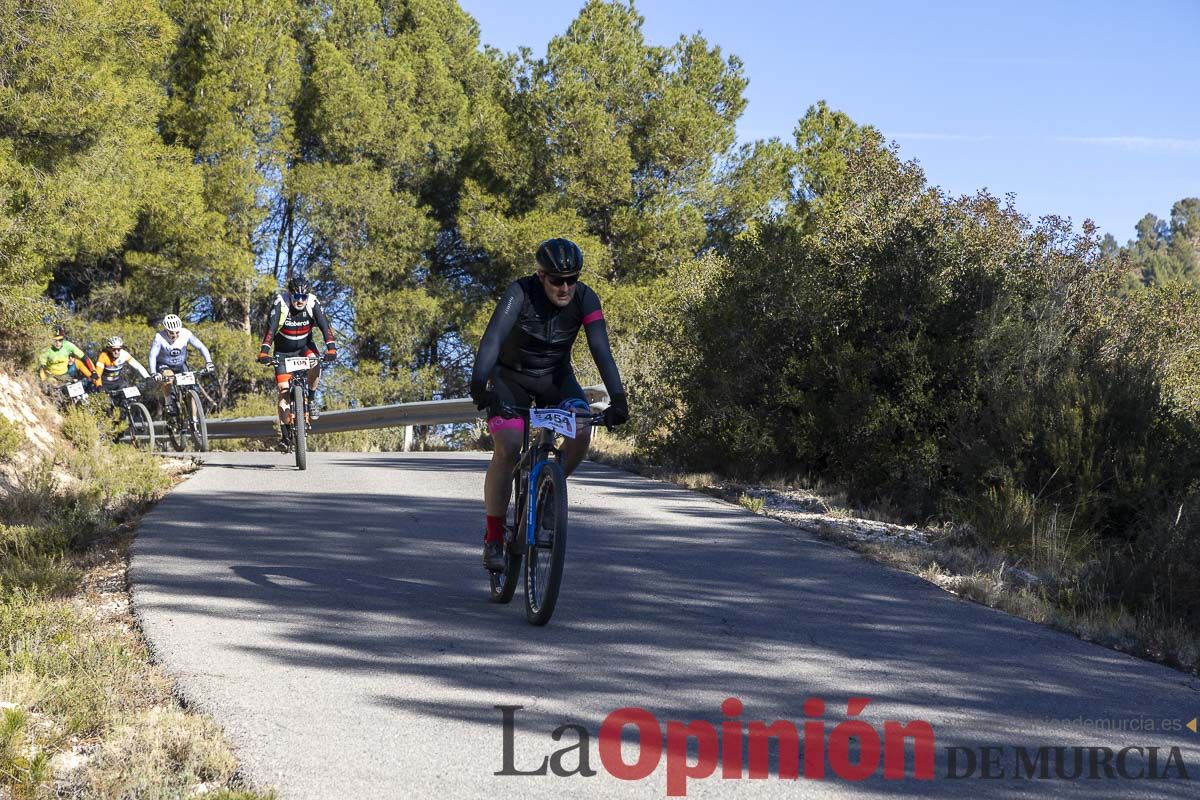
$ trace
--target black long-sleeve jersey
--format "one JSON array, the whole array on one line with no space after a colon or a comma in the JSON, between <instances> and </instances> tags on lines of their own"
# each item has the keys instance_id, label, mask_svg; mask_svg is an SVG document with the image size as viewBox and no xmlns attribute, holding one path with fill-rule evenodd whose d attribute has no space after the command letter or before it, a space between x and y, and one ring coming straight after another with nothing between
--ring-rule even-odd
<instances>
[{"instance_id":1,"label":"black long-sleeve jersey","mask_svg":"<svg viewBox=\"0 0 1200 800\"><path fill-rule=\"evenodd\" d=\"M607 329L599 299L595 292L582 282L577 283L571 302L566 307L558 307L549 300L537 276L533 275L514 281L505 292L490 320L477 353L472 376L472 385L475 392L483 389L497 364L515 372L536 376L546 375L570 364L571 350L581 327L585 328L589 349L599 369L603 381L610 395L623 394L621 379L610 347Z\"/></svg>"},{"instance_id":2,"label":"black long-sleeve jersey","mask_svg":"<svg viewBox=\"0 0 1200 800\"><path fill-rule=\"evenodd\" d=\"M272 309L262 344L262 352L269 352L273 344L275 352L293 353L303 351L311 340L314 325L319 329L327 346L334 341L332 329L320 304L311 294L304 308L298 310L294 308L281 297L277 297Z\"/></svg>"}]
</instances>

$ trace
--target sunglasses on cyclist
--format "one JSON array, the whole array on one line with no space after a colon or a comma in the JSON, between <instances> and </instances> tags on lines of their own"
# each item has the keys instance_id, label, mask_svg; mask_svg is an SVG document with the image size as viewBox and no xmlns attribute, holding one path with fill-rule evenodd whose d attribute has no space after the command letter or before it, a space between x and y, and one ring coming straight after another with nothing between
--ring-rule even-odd
<instances>
[{"instance_id":1,"label":"sunglasses on cyclist","mask_svg":"<svg viewBox=\"0 0 1200 800\"><path fill-rule=\"evenodd\" d=\"M293 304L306 302L308 297L308 293L290 293L289 296L290 300Z\"/></svg>"},{"instance_id":2,"label":"sunglasses on cyclist","mask_svg":"<svg viewBox=\"0 0 1200 800\"><path fill-rule=\"evenodd\" d=\"M552 275L544 272L546 278L553 286L560 287L564 285L573 286L578 282L579 278L578 274L564 276Z\"/></svg>"}]
</instances>

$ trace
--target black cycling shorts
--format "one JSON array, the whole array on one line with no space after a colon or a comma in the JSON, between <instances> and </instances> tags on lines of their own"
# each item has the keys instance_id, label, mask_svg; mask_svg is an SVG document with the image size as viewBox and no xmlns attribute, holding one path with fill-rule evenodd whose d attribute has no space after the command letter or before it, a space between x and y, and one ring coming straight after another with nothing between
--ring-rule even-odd
<instances>
[{"instance_id":1,"label":"black cycling shorts","mask_svg":"<svg viewBox=\"0 0 1200 800\"><path fill-rule=\"evenodd\" d=\"M500 403L516 407L557 407L568 401L574 406L584 409L589 408L585 393L578 382L570 366L538 377L510 370L498 365L489 377L492 389ZM523 426L523 418L508 419L494 415L488 419L489 431L510 427L517 429Z\"/></svg>"},{"instance_id":2,"label":"black cycling shorts","mask_svg":"<svg viewBox=\"0 0 1200 800\"><path fill-rule=\"evenodd\" d=\"M276 380L277 384L284 384L290 382L289 374L285 370L283 359L290 357L298 357L302 356L311 357L318 357L318 353L313 339L310 336L305 342L303 348L292 351L281 351L276 349L273 354L278 362L275 367Z\"/></svg>"}]
</instances>

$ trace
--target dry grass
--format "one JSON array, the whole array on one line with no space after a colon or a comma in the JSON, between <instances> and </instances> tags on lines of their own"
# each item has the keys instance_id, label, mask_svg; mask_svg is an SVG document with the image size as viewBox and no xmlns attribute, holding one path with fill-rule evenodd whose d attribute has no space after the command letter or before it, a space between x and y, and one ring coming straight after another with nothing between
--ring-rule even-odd
<instances>
[{"instance_id":1,"label":"dry grass","mask_svg":"<svg viewBox=\"0 0 1200 800\"><path fill-rule=\"evenodd\" d=\"M68 427L76 447L62 450L55 459L33 462L17 475L15 489L0 497L0 710L0 797L133 798L181 797L214 791L206 797L257 797L236 779L236 762L227 741L211 720L184 711L173 696L171 682L154 664L130 611L125 564L138 517L189 465L182 461L158 459L128 448L105 445L102 432L83 415L72 419Z\"/></svg>"},{"instance_id":2,"label":"dry grass","mask_svg":"<svg viewBox=\"0 0 1200 800\"><path fill-rule=\"evenodd\" d=\"M75 769L79 784L94 797L171 797L200 794L219 788L229 788L235 781L238 765L219 728L209 718L188 713L177 707L163 705L141 710L112 732L100 745L84 767Z\"/></svg>"}]
</instances>

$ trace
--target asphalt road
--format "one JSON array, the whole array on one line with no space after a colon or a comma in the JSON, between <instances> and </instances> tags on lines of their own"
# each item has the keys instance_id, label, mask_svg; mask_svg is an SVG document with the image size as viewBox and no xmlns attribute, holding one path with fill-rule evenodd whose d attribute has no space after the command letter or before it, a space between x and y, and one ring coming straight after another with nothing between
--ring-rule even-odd
<instances>
[{"instance_id":1,"label":"asphalt road","mask_svg":"<svg viewBox=\"0 0 1200 800\"><path fill-rule=\"evenodd\" d=\"M826 780L779 778L786 761L772 747L767 779L698 778L686 782L687 796L838 797L1200 797L1200 735L1181 727L1200 713L1200 681L952 597L916 578L879 566L778 522L673 486L589 463L570 482L570 531L564 587L554 620L541 630L525 623L520 593L510 606L490 606L481 559L483 454L315 454L302 474L279 454L213 454L204 468L173 491L143 521L130 564L134 604L149 640L191 704L214 715L234 740L250 777L280 789L284 798L525 797L665 797L668 754L644 780L620 781L605 768L597 735L606 716L620 707L642 707L660 722L706 720L721 728L726 697L743 701L742 721L805 723L804 701L820 697L831 755ZM862 782L835 775L832 752L851 697L871 698L859 717L882 734L885 721L928 721L935 735L934 780L914 780L911 752L905 780L885 780L882 765ZM1081 751L1084 778L1013 778L1022 763L1017 747L1111 748L1140 747L1122 761L1125 775L1167 772L1167 779L1105 777L1103 750ZM592 776L505 776L501 705L514 706L513 768L530 772L552 753L578 743L578 727L550 734L562 724L583 726ZM629 726L621 753L629 765L638 759L637 737ZM558 759L562 772L579 767L578 747ZM1063 774L1072 774L1076 750L1063 750ZM1052 777L1057 771L1053 749L1043 755ZM1005 778L981 778L985 761ZM1175 746L1190 781L1170 759ZM706 751L693 742L689 764ZM1098 778L1088 778L1093 751Z\"/></svg>"}]
</instances>

